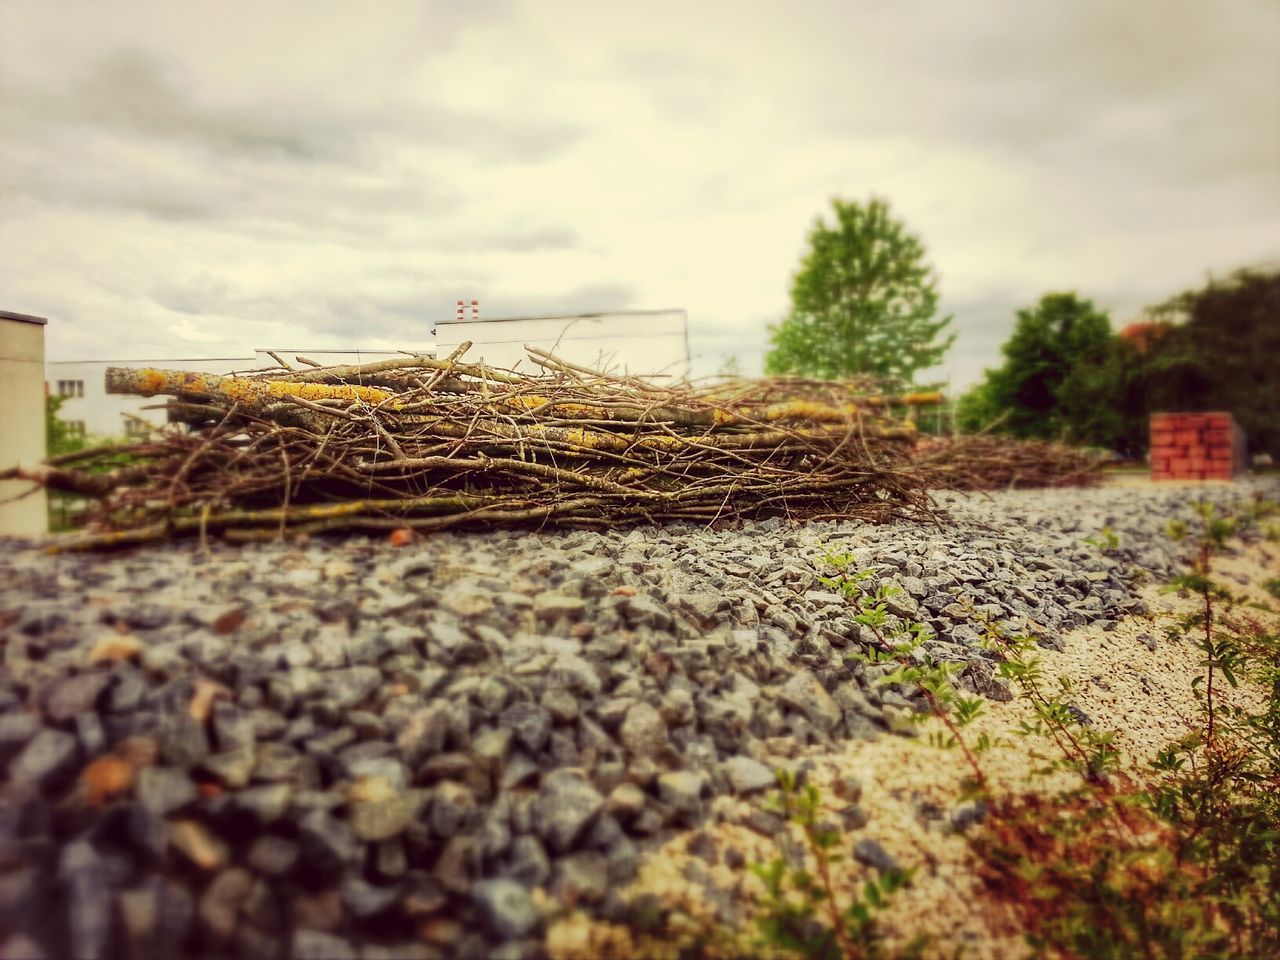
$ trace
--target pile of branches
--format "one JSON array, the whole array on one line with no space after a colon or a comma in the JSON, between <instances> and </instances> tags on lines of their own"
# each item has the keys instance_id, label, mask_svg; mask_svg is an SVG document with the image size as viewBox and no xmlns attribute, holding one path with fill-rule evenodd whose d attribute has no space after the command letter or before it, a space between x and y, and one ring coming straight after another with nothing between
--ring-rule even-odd
<instances>
[{"instance_id":1,"label":"pile of branches","mask_svg":"<svg viewBox=\"0 0 1280 960\"><path fill-rule=\"evenodd\" d=\"M1067 487L1088 487L1102 482L1101 462L1085 450L1060 444L981 434L922 438L916 446L914 454L916 465L923 473L930 488L972 491L989 491L1023 488Z\"/></svg>"},{"instance_id":2,"label":"pile of branches","mask_svg":"<svg viewBox=\"0 0 1280 960\"><path fill-rule=\"evenodd\" d=\"M478 525L529 523L598 527L669 520L711 522L767 516L885 519L898 514L929 511L926 487L908 452L916 434L906 408L939 401L935 394L886 396L869 383L823 383L791 379L737 380L707 386L663 385L577 366L530 347L538 375L523 375L461 360L467 344L444 360L411 355L357 366L302 368L273 355L280 367L229 376L151 369L108 368L107 392L168 397L169 416L186 424L134 445L86 451L3 473L93 498L87 535L68 546L98 547L199 534L246 540L273 538L289 532L435 530Z\"/></svg>"}]
</instances>

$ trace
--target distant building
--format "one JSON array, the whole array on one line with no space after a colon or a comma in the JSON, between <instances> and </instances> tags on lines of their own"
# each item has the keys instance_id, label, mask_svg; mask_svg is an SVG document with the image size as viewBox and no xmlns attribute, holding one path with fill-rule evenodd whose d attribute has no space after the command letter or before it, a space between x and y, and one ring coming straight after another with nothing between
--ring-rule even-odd
<instances>
[{"instance_id":1,"label":"distant building","mask_svg":"<svg viewBox=\"0 0 1280 960\"><path fill-rule=\"evenodd\" d=\"M446 357L463 342L471 341L473 346L466 356L471 363L483 359L488 365L533 374L543 369L530 361L524 346L533 346L574 364L633 376L679 379L689 374L688 325L685 310L667 309L507 318L453 319L436 323L436 356Z\"/></svg>"},{"instance_id":2,"label":"distant building","mask_svg":"<svg viewBox=\"0 0 1280 960\"><path fill-rule=\"evenodd\" d=\"M40 317L0 310L0 470L19 465L33 465L44 459L46 443L44 406L45 400L42 378L46 319ZM23 481L0 481L0 535L21 536L39 536L47 532L47 501L43 486L33 491L31 484Z\"/></svg>"}]
</instances>

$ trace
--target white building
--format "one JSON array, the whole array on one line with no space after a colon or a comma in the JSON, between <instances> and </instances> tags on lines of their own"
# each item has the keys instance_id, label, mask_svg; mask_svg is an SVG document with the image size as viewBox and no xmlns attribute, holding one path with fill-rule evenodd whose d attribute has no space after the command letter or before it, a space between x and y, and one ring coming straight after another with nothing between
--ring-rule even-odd
<instances>
[{"instance_id":1,"label":"white building","mask_svg":"<svg viewBox=\"0 0 1280 960\"><path fill-rule=\"evenodd\" d=\"M44 418L45 401L41 378L44 361L46 319L0 309L0 469L34 464L45 458L46 437ZM45 489L32 490L29 483L18 480L0 481L0 536L39 536L47 531L47 503Z\"/></svg>"},{"instance_id":2,"label":"white building","mask_svg":"<svg viewBox=\"0 0 1280 960\"><path fill-rule=\"evenodd\" d=\"M674 309L513 318L448 320L436 323L436 354L445 358L462 342L471 341L474 345L465 358L473 363L482 358L489 365L535 375L542 369L531 363L525 350L527 344L576 364L622 374L660 379L678 379L689 375L689 358L686 311Z\"/></svg>"}]
</instances>

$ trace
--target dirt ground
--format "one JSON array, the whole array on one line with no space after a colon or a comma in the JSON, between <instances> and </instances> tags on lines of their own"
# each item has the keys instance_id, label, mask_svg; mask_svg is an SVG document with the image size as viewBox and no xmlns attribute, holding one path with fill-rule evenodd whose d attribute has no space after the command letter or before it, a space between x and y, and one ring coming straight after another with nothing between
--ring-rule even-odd
<instances>
[{"instance_id":1,"label":"dirt ground","mask_svg":"<svg viewBox=\"0 0 1280 960\"><path fill-rule=\"evenodd\" d=\"M868 825L849 838L873 837L904 866L917 868L913 886L897 894L882 920L890 952L923 933L932 941L924 956L973 958L1023 958L1031 955L1010 919L987 895L974 873L975 862L965 840L949 827L947 815L957 806L967 768L958 752L941 750L928 744L929 725L915 738L886 735L874 741L847 742L838 752L808 755L817 768L810 775L834 810L844 806L833 785L850 773L864 786L859 806L871 817ZM1064 651L1041 650L1048 685L1065 676L1073 683L1072 701L1101 729L1115 731L1126 769L1143 770L1159 749L1188 732L1198 709L1191 682L1201 671L1199 651L1189 642L1168 639L1166 629L1177 615L1191 610L1192 598L1163 592L1152 584L1143 590L1150 614L1121 621L1109 632L1087 627L1063 636ZM692 936L713 927L718 933L704 949L709 956L760 955L750 911L764 887L748 869L725 866L724 851L737 850L748 864L767 862L779 854L774 841L733 822L711 822L701 831L712 838L719 862L711 866L686 848L696 834L678 836L646 860L628 893L656 895L675 929L686 928ZM676 956L681 946L668 934L661 942L635 936L630 930L572 914L552 926L546 943L554 960ZM982 716L965 732L968 738L986 732L1004 743L983 758L983 767L993 785L1027 789L1037 756L1050 756L1046 743L1021 737L1015 732L1019 721L1030 716L1029 707L1017 698L1008 703L988 702ZM1274 544L1255 546L1221 558L1214 568L1219 578L1254 601L1275 603L1261 587L1267 578L1280 576L1280 552ZM704 885L707 876L742 911L741 923L717 922ZM849 858L837 867L837 889L843 893L862 885L868 870ZM1244 686L1222 692L1222 700L1244 706L1260 703L1260 691ZM1071 774L1039 780L1038 790L1068 784ZM742 801L721 797L716 803L723 814ZM1280 627L1280 615L1258 614L1273 629ZM1142 638L1154 639L1154 651Z\"/></svg>"}]
</instances>

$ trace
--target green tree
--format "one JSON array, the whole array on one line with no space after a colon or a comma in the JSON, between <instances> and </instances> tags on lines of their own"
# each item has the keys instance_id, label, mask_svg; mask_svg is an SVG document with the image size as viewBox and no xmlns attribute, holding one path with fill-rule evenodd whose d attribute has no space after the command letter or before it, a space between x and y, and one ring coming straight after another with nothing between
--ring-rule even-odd
<instances>
[{"instance_id":1,"label":"green tree","mask_svg":"<svg viewBox=\"0 0 1280 960\"><path fill-rule=\"evenodd\" d=\"M1146 401L1149 411L1223 410L1231 412L1246 433L1251 450L1280 456L1280 373L1276 364L1280 353L1280 270L1242 269L1224 279L1211 279L1203 289L1182 293L1152 310L1172 324L1151 352Z\"/></svg>"},{"instance_id":2,"label":"green tree","mask_svg":"<svg viewBox=\"0 0 1280 960\"><path fill-rule=\"evenodd\" d=\"M1111 332L1108 315L1074 293L1050 293L1043 296L1035 307L1018 311L1014 332L1001 349L1005 362L998 368L987 371L984 381L960 399L959 417L964 428L975 429L999 420L1001 430L1022 438L1062 439L1108 445L1119 430L1119 421L1108 419L1107 412L1112 409L1116 384L1115 373L1123 358Z\"/></svg>"},{"instance_id":3,"label":"green tree","mask_svg":"<svg viewBox=\"0 0 1280 960\"><path fill-rule=\"evenodd\" d=\"M69 424L59 418L59 411L66 398L46 394L46 456L51 457L84 449L87 441L81 434L73 433Z\"/></svg>"},{"instance_id":4,"label":"green tree","mask_svg":"<svg viewBox=\"0 0 1280 960\"><path fill-rule=\"evenodd\" d=\"M939 364L955 337L942 335L952 318L937 318L938 296L931 268L924 262L925 250L920 240L890 215L886 201L874 198L864 204L833 199L834 223L816 220L808 236L809 249L792 281L790 314L779 324L771 326L771 348L765 359L765 372L833 379L865 374L911 382L918 371Z\"/></svg>"}]
</instances>

